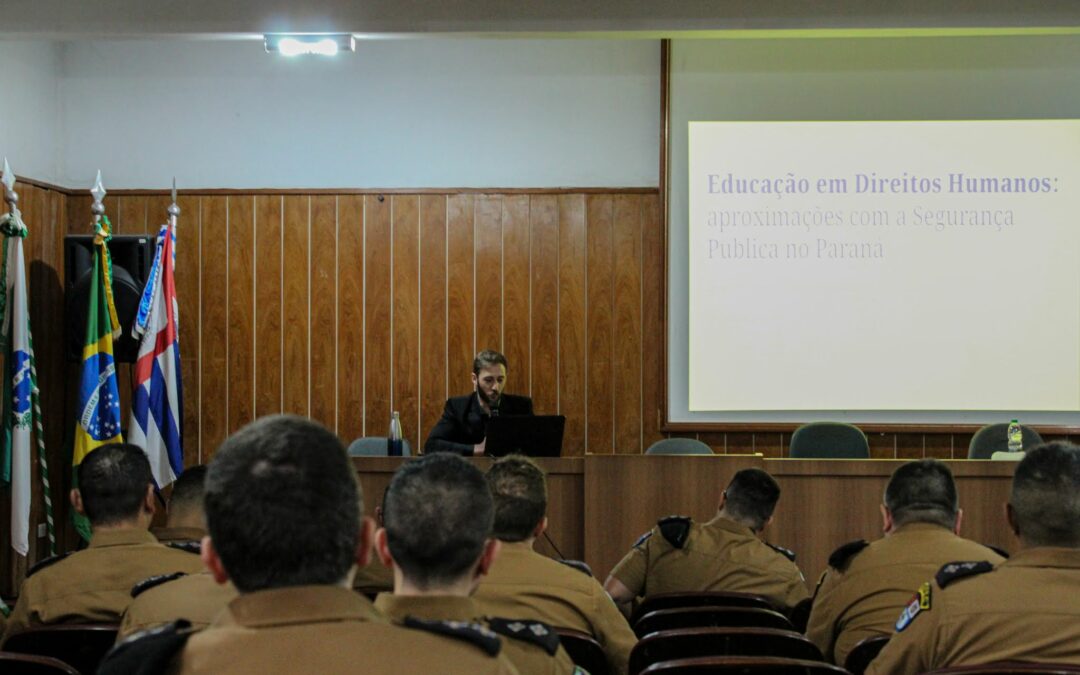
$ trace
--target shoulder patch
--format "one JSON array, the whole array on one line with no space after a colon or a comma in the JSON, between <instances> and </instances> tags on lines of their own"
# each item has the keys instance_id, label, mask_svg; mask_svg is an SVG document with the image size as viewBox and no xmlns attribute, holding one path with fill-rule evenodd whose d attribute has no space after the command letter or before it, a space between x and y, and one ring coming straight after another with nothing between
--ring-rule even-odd
<instances>
[{"instance_id":1,"label":"shoulder patch","mask_svg":"<svg viewBox=\"0 0 1080 675\"><path fill-rule=\"evenodd\" d=\"M851 559L870 544L865 540L857 540L845 544L836 549L829 557L828 562L829 566L840 571L843 571Z\"/></svg>"},{"instance_id":2,"label":"shoulder patch","mask_svg":"<svg viewBox=\"0 0 1080 675\"><path fill-rule=\"evenodd\" d=\"M641 535L633 544L632 548L640 548L652 535L654 531L650 530Z\"/></svg>"},{"instance_id":3,"label":"shoulder patch","mask_svg":"<svg viewBox=\"0 0 1080 675\"><path fill-rule=\"evenodd\" d=\"M580 560L564 559L558 559L559 562L580 572L590 577L594 577L590 566L585 562Z\"/></svg>"},{"instance_id":4,"label":"shoulder patch","mask_svg":"<svg viewBox=\"0 0 1080 675\"><path fill-rule=\"evenodd\" d=\"M682 549L685 544L689 534L692 519L688 517L678 516L669 516L658 521L658 526L663 537L677 549Z\"/></svg>"},{"instance_id":5,"label":"shoulder patch","mask_svg":"<svg viewBox=\"0 0 1080 675\"><path fill-rule=\"evenodd\" d=\"M943 589L952 582L958 579L988 572L993 570L993 565L987 561L973 561L969 562L955 562L949 563L941 567L937 573L935 579L939 587Z\"/></svg>"},{"instance_id":6,"label":"shoulder patch","mask_svg":"<svg viewBox=\"0 0 1080 675\"><path fill-rule=\"evenodd\" d=\"M930 610L931 606L931 586L929 582L925 582L920 587L910 602L905 606L896 622L894 627L897 632L903 631L912 621L916 616L924 611Z\"/></svg>"},{"instance_id":7,"label":"shoulder patch","mask_svg":"<svg viewBox=\"0 0 1080 675\"><path fill-rule=\"evenodd\" d=\"M29 568L26 574L26 577L30 577L37 572L50 566L64 559L72 553L70 552L60 554L46 558L36 563Z\"/></svg>"},{"instance_id":8,"label":"shoulder patch","mask_svg":"<svg viewBox=\"0 0 1080 675\"><path fill-rule=\"evenodd\" d=\"M425 620L411 616L407 616L404 621L405 626L411 628L441 635L468 642L478 647L490 656L497 656L501 648L501 643L497 634L484 626L473 622L453 621Z\"/></svg>"},{"instance_id":9,"label":"shoulder patch","mask_svg":"<svg viewBox=\"0 0 1080 675\"><path fill-rule=\"evenodd\" d=\"M540 647L550 655L554 656L558 650L560 643L557 633L548 625L542 622L531 620L513 620L493 617L488 619L488 623L491 630L506 637L530 643Z\"/></svg>"},{"instance_id":10,"label":"shoulder patch","mask_svg":"<svg viewBox=\"0 0 1080 675\"><path fill-rule=\"evenodd\" d=\"M152 576L139 582L132 587L130 594L133 599L142 593L161 584L186 576L185 572L175 572L170 574L165 574Z\"/></svg>"},{"instance_id":11,"label":"shoulder patch","mask_svg":"<svg viewBox=\"0 0 1080 675\"><path fill-rule=\"evenodd\" d=\"M166 625L135 633L113 647L105 657L97 671L99 675L150 675L165 672L173 658L181 651L192 633L189 621L179 620Z\"/></svg>"},{"instance_id":12,"label":"shoulder patch","mask_svg":"<svg viewBox=\"0 0 1080 675\"><path fill-rule=\"evenodd\" d=\"M171 542L165 545L171 548L195 554L197 555L201 553L201 541L182 541L180 542Z\"/></svg>"},{"instance_id":13,"label":"shoulder patch","mask_svg":"<svg viewBox=\"0 0 1080 675\"><path fill-rule=\"evenodd\" d=\"M797 555L789 549L776 545L770 544L766 542L766 545L777 552L781 554L794 563Z\"/></svg>"}]
</instances>

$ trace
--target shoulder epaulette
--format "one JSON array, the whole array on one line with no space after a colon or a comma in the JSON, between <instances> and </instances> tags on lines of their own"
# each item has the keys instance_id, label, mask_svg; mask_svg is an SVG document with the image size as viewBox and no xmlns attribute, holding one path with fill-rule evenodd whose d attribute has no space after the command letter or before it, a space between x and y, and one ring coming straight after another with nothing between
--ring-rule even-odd
<instances>
[{"instance_id":1,"label":"shoulder epaulette","mask_svg":"<svg viewBox=\"0 0 1080 675\"><path fill-rule=\"evenodd\" d=\"M658 521L658 526L661 533L668 542L677 549L682 549L685 544L689 534L692 519L688 517L678 516L669 516Z\"/></svg>"},{"instance_id":2,"label":"shoulder epaulette","mask_svg":"<svg viewBox=\"0 0 1080 675\"><path fill-rule=\"evenodd\" d=\"M633 544L632 548L638 548L647 542L652 535L654 531L650 530L641 535Z\"/></svg>"},{"instance_id":3,"label":"shoulder epaulette","mask_svg":"<svg viewBox=\"0 0 1080 675\"><path fill-rule=\"evenodd\" d=\"M829 557L828 565L842 572L850 560L850 559L870 544L865 540L857 540L845 544L836 549Z\"/></svg>"},{"instance_id":4,"label":"shoulder epaulette","mask_svg":"<svg viewBox=\"0 0 1080 675\"><path fill-rule=\"evenodd\" d=\"M999 547L987 544L982 545L988 548L999 555L1005 559L1009 559L1010 555L1007 551Z\"/></svg>"},{"instance_id":5,"label":"shoulder epaulette","mask_svg":"<svg viewBox=\"0 0 1080 675\"><path fill-rule=\"evenodd\" d=\"M558 559L559 562L585 574L590 577L594 576L590 567L585 561L566 559Z\"/></svg>"},{"instance_id":6,"label":"shoulder epaulette","mask_svg":"<svg viewBox=\"0 0 1080 675\"><path fill-rule=\"evenodd\" d=\"M501 643L497 634L484 626L473 622L454 621L426 620L407 615L404 621L405 626L411 628L441 635L468 642L478 647L491 656L497 656L501 648Z\"/></svg>"},{"instance_id":7,"label":"shoulder epaulette","mask_svg":"<svg viewBox=\"0 0 1080 675\"><path fill-rule=\"evenodd\" d=\"M993 564L987 561L970 561L968 562L951 562L941 567L935 576L935 580L940 588L944 588L951 583L959 579L992 571L994 567Z\"/></svg>"},{"instance_id":8,"label":"shoulder epaulette","mask_svg":"<svg viewBox=\"0 0 1080 675\"><path fill-rule=\"evenodd\" d=\"M72 553L68 552L46 558L29 567L25 577L29 577L37 572L50 566L64 559Z\"/></svg>"},{"instance_id":9,"label":"shoulder epaulette","mask_svg":"<svg viewBox=\"0 0 1080 675\"><path fill-rule=\"evenodd\" d=\"M150 675L165 672L173 659L183 648L193 631L190 630L191 624L185 620L177 620L172 623L135 633L113 647L105 657L97 671L99 675Z\"/></svg>"},{"instance_id":10,"label":"shoulder epaulette","mask_svg":"<svg viewBox=\"0 0 1080 675\"><path fill-rule=\"evenodd\" d=\"M794 562L796 558L796 554L789 549L776 545L770 544L766 542L766 545L777 552L781 554L791 561Z\"/></svg>"},{"instance_id":11,"label":"shoulder epaulette","mask_svg":"<svg viewBox=\"0 0 1080 675\"><path fill-rule=\"evenodd\" d=\"M184 572L175 572L170 574L165 574L152 576L137 583L133 586L130 592L131 597L134 598L148 590L164 583L177 579L186 575Z\"/></svg>"},{"instance_id":12,"label":"shoulder epaulette","mask_svg":"<svg viewBox=\"0 0 1080 675\"><path fill-rule=\"evenodd\" d=\"M560 645L558 634L547 624L533 620L513 620L493 617L488 619L488 624L491 630L506 637L530 643L540 647L550 655L555 655Z\"/></svg>"},{"instance_id":13,"label":"shoulder epaulette","mask_svg":"<svg viewBox=\"0 0 1080 675\"><path fill-rule=\"evenodd\" d=\"M197 555L201 553L201 541L181 541L179 542L171 542L165 545L171 548L195 554Z\"/></svg>"}]
</instances>

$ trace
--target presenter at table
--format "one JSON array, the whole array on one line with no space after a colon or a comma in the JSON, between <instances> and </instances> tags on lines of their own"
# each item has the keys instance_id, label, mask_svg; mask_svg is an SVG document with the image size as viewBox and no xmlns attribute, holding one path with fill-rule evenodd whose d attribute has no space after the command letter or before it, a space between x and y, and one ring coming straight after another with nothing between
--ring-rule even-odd
<instances>
[{"instance_id":1,"label":"presenter at table","mask_svg":"<svg viewBox=\"0 0 1080 675\"><path fill-rule=\"evenodd\" d=\"M466 456L484 454L488 421L494 416L505 415L533 415L531 398L503 393L507 379L507 361L503 354L488 349L477 354L473 362L472 380L474 387L473 393L448 399L442 416L431 431L424 445L424 452L451 452Z\"/></svg>"}]
</instances>

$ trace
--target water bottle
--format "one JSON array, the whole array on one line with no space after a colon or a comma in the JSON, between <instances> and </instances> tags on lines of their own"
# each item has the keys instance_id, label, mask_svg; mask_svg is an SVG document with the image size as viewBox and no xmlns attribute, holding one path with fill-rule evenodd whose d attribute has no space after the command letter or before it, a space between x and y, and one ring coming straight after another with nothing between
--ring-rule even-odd
<instances>
[{"instance_id":1,"label":"water bottle","mask_svg":"<svg viewBox=\"0 0 1080 675\"><path fill-rule=\"evenodd\" d=\"M403 448L402 431L399 412L395 410L392 415L387 441L388 445L387 452L388 456L399 457L403 455Z\"/></svg>"},{"instance_id":2,"label":"water bottle","mask_svg":"<svg viewBox=\"0 0 1080 675\"><path fill-rule=\"evenodd\" d=\"M1017 420L1013 419L1009 424L1007 432L1007 436L1008 452L1023 452L1022 441L1022 432Z\"/></svg>"}]
</instances>

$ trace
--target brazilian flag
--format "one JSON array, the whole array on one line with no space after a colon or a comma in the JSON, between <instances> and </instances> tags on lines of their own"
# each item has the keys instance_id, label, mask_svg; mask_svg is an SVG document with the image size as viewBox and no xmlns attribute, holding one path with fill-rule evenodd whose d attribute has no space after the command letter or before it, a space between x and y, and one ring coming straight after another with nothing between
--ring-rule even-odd
<instances>
[{"instance_id":1,"label":"brazilian flag","mask_svg":"<svg viewBox=\"0 0 1080 675\"><path fill-rule=\"evenodd\" d=\"M106 216L102 216L94 240L93 279L89 291L86 333L83 350L73 456L73 486L78 488L78 467L86 455L99 446L122 441L120 404L112 342L120 335L120 326L112 294L112 269L107 243L111 238L111 226ZM84 539L89 540L91 534L89 520L73 511L75 528Z\"/></svg>"}]
</instances>

